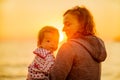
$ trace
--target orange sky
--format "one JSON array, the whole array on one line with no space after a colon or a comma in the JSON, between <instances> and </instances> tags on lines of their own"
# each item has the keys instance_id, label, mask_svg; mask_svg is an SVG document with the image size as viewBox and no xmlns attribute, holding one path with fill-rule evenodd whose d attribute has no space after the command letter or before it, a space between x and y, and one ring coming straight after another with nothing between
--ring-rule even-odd
<instances>
[{"instance_id":1,"label":"orange sky","mask_svg":"<svg viewBox=\"0 0 120 80\"><path fill-rule=\"evenodd\" d=\"M62 14L68 9L73 7L74 6L79 5L83 5L87 7L91 12L93 14L96 26L97 32L97 33L101 38L108 39L112 39L118 36L120 36L120 1L118 0L1 0L0 3L0 37L1 39L6 38L22 38L35 38L37 35L38 30L42 27L46 25L50 25L55 26L61 31L62 31L63 24L62 23Z\"/></svg>"}]
</instances>

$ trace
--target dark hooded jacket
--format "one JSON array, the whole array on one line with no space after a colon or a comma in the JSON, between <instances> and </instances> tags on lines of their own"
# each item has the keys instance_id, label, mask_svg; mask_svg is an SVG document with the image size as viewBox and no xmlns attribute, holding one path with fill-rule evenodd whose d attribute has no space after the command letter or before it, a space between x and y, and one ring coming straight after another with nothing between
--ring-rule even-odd
<instances>
[{"instance_id":1,"label":"dark hooded jacket","mask_svg":"<svg viewBox=\"0 0 120 80\"><path fill-rule=\"evenodd\" d=\"M106 52L105 48L104 43L101 39L95 36L87 36L83 38L76 38L70 39L65 43L62 45L58 52L58 54L57 54L55 63L50 73L50 80L100 80L101 74L101 62L103 62L106 58L107 55Z\"/></svg>"}]
</instances>

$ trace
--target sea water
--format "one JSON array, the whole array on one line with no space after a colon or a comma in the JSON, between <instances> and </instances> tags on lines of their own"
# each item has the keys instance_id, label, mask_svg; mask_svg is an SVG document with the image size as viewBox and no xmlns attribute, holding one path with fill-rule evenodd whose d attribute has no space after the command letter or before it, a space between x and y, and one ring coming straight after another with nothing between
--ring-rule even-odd
<instances>
[{"instance_id":1,"label":"sea water","mask_svg":"<svg viewBox=\"0 0 120 80\"><path fill-rule=\"evenodd\" d=\"M24 40L21 41L15 40L11 41L0 41L0 80L24 80L26 79L27 71L27 67L32 61L34 57L33 51L36 47L36 41L32 40L26 40L28 41ZM106 61L102 63L102 69L101 80L120 80L120 60L119 62L120 56L120 43L118 42L105 42L105 44L107 52L107 57Z\"/></svg>"}]
</instances>

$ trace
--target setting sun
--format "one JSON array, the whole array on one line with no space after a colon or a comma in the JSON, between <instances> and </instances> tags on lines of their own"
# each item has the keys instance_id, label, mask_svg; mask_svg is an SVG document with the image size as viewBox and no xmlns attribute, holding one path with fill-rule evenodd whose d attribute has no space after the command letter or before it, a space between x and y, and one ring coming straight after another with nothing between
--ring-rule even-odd
<instances>
[{"instance_id":1,"label":"setting sun","mask_svg":"<svg viewBox=\"0 0 120 80\"><path fill-rule=\"evenodd\" d=\"M59 41L60 42L62 42L65 38L65 36L61 30L59 33L60 34Z\"/></svg>"},{"instance_id":2,"label":"setting sun","mask_svg":"<svg viewBox=\"0 0 120 80\"><path fill-rule=\"evenodd\" d=\"M64 32L62 31L63 25L61 21L63 21L61 19L57 19L57 20L52 22L48 22L48 24L53 26L57 28L59 31L60 36L59 37L59 42L65 41L66 40L66 36Z\"/></svg>"}]
</instances>

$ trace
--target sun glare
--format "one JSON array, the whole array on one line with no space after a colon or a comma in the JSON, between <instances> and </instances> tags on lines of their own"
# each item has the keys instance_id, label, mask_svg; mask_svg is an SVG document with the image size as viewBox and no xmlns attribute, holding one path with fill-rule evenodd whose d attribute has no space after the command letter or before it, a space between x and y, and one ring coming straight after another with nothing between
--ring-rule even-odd
<instances>
[{"instance_id":1,"label":"sun glare","mask_svg":"<svg viewBox=\"0 0 120 80\"><path fill-rule=\"evenodd\" d=\"M60 34L59 41L60 42L62 42L64 39L64 35L61 30L59 33Z\"/></svg>"},{"instance_id":2,"label":"sun glare","mask_svg":"<svg viewBox=\"0 0 120 80\"><path fill-rule=\"evenodd\" d=\"M61 24L62 22L58 20L59 21L55 22L54 21L49 23L50 25L55 26L58 30L60 35L59 40L59 42L65 41L66 39L66 35L65 35L63 31L62 33L62 28L63 24Z\"/></svg>"}]
</instances>

